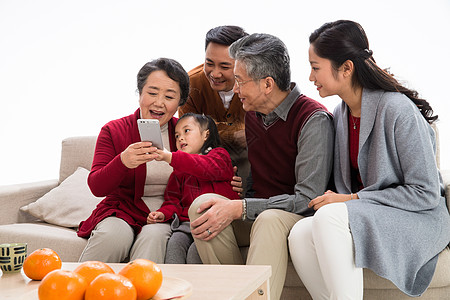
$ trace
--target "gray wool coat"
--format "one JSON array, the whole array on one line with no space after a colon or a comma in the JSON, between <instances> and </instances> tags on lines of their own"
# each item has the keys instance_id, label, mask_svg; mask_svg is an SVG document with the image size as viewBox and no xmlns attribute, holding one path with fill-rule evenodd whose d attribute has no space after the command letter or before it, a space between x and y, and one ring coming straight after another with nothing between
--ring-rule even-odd
<instances>
[{"instance_id":1,"label":"gray wool coat","mask_svg":"<svg viewBox=\"0 0 450 300\"><path fill-rule=\"evenodd\" d=\"M348 210L350 228L354 242L356 266L370 269L380 276L389 279L403 292L411 296L419 296L426 290L433 276L437 261L437 256L450 242L450 217L446 207L442 180L435 161L435 133L411 100L403 94L363 89L362 101L358 164L364 188L357 193L359 199L346 202ZM336 130L334 172L335 185L338 193L351 193L351 187L348 132L348 107L343 101L334 111L334 122Z\"/></svg>"}]
</instances>

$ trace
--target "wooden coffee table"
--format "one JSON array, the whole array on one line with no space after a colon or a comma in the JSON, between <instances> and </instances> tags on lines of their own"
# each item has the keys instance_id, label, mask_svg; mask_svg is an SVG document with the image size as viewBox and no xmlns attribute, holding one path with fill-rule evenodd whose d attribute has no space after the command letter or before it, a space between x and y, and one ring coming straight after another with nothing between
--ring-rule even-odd
<instances>
[{"instance_id":1,"label":"wooden coffee table","mask_svg":"<svg viewBox=\"0 0 450 300\"><path fill-rule=\"evenodd\" d=\"M271 275L271 266L223 265L181 265L159 264L164 276L181 279L193 285L188 300L212 299L270 299L269 282L269 278ZM0 299L23 299L24 295L33 295L37 299L37 291L40 281L33 281L24 275L23 272L4 274L0 277ZM80 263L63 263L63 269L74 270ZM108 264L117 272L125 265L123 264Z\"/></svg>"}]
</instances>

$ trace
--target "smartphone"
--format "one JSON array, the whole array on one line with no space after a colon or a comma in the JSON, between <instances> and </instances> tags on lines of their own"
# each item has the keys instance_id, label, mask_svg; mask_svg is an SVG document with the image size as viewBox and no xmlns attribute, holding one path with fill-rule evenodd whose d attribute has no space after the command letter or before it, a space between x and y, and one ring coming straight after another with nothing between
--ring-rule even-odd
<instances>
[{"instance_id":1,"label":"smartphone","mask_svg":"<svg viewBox=\"0 0 450 300\"><path fill-rule=\"evenodd\" d=\"M140 133L141 141L147 141L152 142L152 145L162 150L164 149L159 122L158 120L154 119L139 119L137 120L139 132Z\"/></svg>"}]
</instances>

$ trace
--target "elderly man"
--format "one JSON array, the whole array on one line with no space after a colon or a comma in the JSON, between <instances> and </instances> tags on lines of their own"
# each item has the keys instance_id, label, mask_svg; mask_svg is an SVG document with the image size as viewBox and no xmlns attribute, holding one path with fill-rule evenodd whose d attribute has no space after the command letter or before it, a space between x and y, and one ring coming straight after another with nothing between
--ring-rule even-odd
<instances>
[{"instance_id":1,"label":"elderly man","mask_svg":"<svg viewBox=\"0 0 450 300\"><path fill-rule=\"evenodd\" d=\"M191 206L190 215L192 231L199 254L204 263L219 264L244 264L239 247L249 246L246 264L272 265L272 275L270 280L271 300L280 298L285 279L288 259L287 237L292 226L300 219L313 213L308 207L310 200L326 191L332 168L333 148L333 131L332 118L324 106L302 94L298 86L290 81L290 59L284 43L276 37L266 34L254 34L242 38L231 45L229 50L230 56L236 60L234 70L236 80L234 91L238 94L246 113L245 128L251 172L252 186L243 200L229 200L214 194L206 194L197 198Z\"/></svg>"},{"instance_id":2,"label":"elderly man","mask_svg":"<svg viewBox=\"0 0 450 300\"><path fill-rule=\"evenodd\" d=\"M244 188L250 167L247 156L247 152L244 128L244 119L245 113L237 95L233 90L235 80L233 71L235 62L229 55L228 50L230 45L240 38L248 35L241 27L228 25L226 26L219 26L211 29L207 32L205 40L205 62L193 69L188 73L190 78L190 93L186 104L179 108L179 116L189 112L204 114L211 116L216 122L224 148L229 152L234 166L237 166L237 171L243 181Z\"/></svg>"}]
</instances>

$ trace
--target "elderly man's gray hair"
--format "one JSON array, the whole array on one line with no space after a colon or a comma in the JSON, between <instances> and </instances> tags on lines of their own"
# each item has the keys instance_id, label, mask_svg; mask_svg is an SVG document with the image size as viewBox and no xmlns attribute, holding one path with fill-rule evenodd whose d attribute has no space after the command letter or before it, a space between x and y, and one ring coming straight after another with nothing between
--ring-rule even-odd
<instances>
[{"instance_id":1,"label":"elderly man's gray hair","mask_svg":"<svg viewBox=\"0 0 450 300\"><path fill-rule=\"evenodd\" d=\"M269 34L256 33L241 38L232 44L229 48L230 57L243 63L246 67L248 75L254 80L262 79L268 77L272 77L280 90L285 91L289 90L290 84L290 58L285 44L278 38Z\"/></svg>"}]
</instances>

